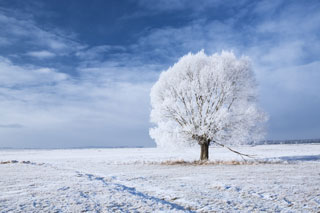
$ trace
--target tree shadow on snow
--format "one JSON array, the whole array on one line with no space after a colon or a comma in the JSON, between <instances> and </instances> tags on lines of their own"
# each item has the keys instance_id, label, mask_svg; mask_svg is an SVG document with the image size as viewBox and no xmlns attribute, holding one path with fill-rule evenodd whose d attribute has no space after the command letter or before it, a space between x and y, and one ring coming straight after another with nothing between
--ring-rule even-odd
<instances>
[{"instance_id":1,"label":"tree shadow on snow","mask_svg":"<svg viewBox=\"0 0 320 213\"><path fill-rule=\"evenodd\" d=\"M285 161L316 161L320 160L320 155L306 155L302 156L284 156L278 158Z\"/></svg>"}]
</instances>

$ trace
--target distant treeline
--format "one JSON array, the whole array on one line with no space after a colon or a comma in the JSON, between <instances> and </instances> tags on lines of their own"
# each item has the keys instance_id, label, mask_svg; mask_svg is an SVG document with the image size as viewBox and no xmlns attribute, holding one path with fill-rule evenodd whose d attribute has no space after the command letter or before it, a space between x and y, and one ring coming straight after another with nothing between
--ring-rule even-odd
<instances>
[{"instance_id":1,"label":"distant treeline","mask_svg":"<svg viewBox=\"0 0 320 213\"><path fill-rule=\"evenodd\" d=\"M299 140L265 140L257 143L258 145L275 144L305 144L316 143L320 143L320 139L301 139Z\"/></svg>"}]
</instances>

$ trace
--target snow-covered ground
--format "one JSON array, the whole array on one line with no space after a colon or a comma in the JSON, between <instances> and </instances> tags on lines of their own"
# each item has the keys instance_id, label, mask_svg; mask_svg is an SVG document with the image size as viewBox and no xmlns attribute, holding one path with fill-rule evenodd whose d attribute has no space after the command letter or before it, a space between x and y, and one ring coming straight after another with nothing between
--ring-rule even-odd
<instances>
[{"instance_id":1,"label":"snow-covered ground","mask_svg":"<svg viewBox=\"0 0 320 213\"><path fill-rule=\"evenodd\" d=\"M160 150L153 148L129 149L83 149L49 150L0 150L0 212L151 212L258 212L262 211L271 212L320 212L320 144L305 144L303 145L268 145L240 147L236 149L248 154L254 154L259 163L252 163L252 159L248 164L236 165L230 165L230 161L243 161L239 156L225 149L213 147L210 151L210 158L213 163L208 165L197 165L181 164L169 165L162 163L169 160L173 161L180 160L193 161L199 158L199 149L188 149L171 152L167 150Z\"/></svg>"}]
</instances>

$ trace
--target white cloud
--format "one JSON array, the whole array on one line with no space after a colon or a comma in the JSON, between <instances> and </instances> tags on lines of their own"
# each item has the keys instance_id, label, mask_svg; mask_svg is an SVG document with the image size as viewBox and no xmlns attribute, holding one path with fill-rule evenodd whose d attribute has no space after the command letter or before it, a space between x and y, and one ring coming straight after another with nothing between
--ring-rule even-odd
<instances>
[{"instance_id":1,"label":"white cloud","mask_svg":"<svg viewBox=\"0 0 320 213\"><path fill-rule=\"evenodd\" d=\"M79 73L80 75L76 78L60 73L53 69L37 67L23 67L13 64L9 59L1 58L0 65L0 111L2 116L0 124L4 125L12 123L21 125L25 128L0 128L0 133L5 140L1 140L0 146L22 146L48 147L89 145L92 140L97 145L144 145L151 141L148 136L149 104L149 91L152 85L147 76L136 76L140 81L135 82L131 81L131 76L137 75L137 71L132 74L130 69L125 68L121 70L107 67L85 68ZM64 143L48 144L54 139L47 139L48 136L55 138L64 138ZM134 134L135 144L130 143ZM136 68L143 72L144 67ZM35 135L38 135L38 139L34 139Z\"/></svg>"},{"instance_id":2,"label":"white cloud","mask_svg":"<svg viewBox=\"0 0 320 213\"><path fill-rule=\"evenodd\" d=\"M10 87L25 86L23 87L32 86L43 85L47 84L54 83L65 80L69 77L67 74L57 72L53 69L49 68L40 68L32 66L23 67L13 64L10 60L6 58L0 57L0 86Z\"/></svg>"},{"instance_id":3,"label":"white cloud","mask_svg":"<svg viewBox=\"0 0 320 213\"><path fill-rule=\"evenodd\" d=\"M156 12L173 11L186 10L190 10L195 13L199 13L210 8L218 8L223 5L227 4L230 6L239 5L243 5L248 0L240 0L236 2L232 1L231 1L209 0L211 1L205 0L192 1L186 0L164 0L160 1L156 0L137 0L138 4L143 8Z\"/></svg>"},{"instance_id":4,"label":"white cloud","mask_svg":"<svg viewBox=\"0 0 320 213\"><path fill-rule=\"evenodd\" d=\"M318 71L320 48L319 36L320 26L319 4L306 4L302 2L294 3L262 1L254 4L247 4L251 7L244 13L239 13L233 17L219 21L206 19L197 19L184 26L174 27L165 27L151 30L149 34L141 38L137 44L131 47L136 52L140 52L152 58L161 57L163 61L173 63L181 56L190 51L195 52L203 48L206 52L211 53L225 49L233 49L235 53L249 55L253 60L255 69L260 86L261 102L271 117L271 125L278 128L273 128L269 137L274 138L290 137L289 132L296 138L319 137L317 128L312 128L314 132L310 133L310 124L318 115L314 106L320 103L320 99L316 92L320 90ZM249 19L253 12L256 20ZM289 117L290 123L282 122ZM244 23L245 19L251 23ZM300 130L293 127L299 126ZM153 7L158 8L157 3ZM304 115L305 119L300 118Z\"/></svg>"},{"instance_id":5,"label":"white cloud","mask_svg":"<svg viewBox=\"0 0 320 213\"><path fill-rule=\"evenodd\" d=\"M22 128L24 127L20 124L0 124L0 128Z\"/></svg>"},{"instance_id":6,"label":"white cloud","mask_svg":"<svg viewBox=\"0 0 320 213\"><path fill-rule=\"evenodd\" d=\"M56 55L54 53L44 50L40 51L32 51L27 53L27 55L37 58L42 59L55 57Z\"/></svg>"},{"instance_id":7,"label":"white cloud","mask_svg":"<svg viewBox=\"0 0 320 213\"><path fill-rule=\"evenodd\" d=\"M38 57L38 58L53 57L53 54L61 54L63 55L72 53L84 47L74 40L74 35L66 33L56 30L49 31L42 28L37 25L29 14L20 13L17 11L4 10L0 8L0 24L2 28L7 30L0 31L0 45L17 45L22 46L25 48L33 48L44 49L41 51L30 52L31 56Z\"/></svg>"},{"instance_id":8,"label":"white cloud","mask_svg":"<svg viewBox=\"0 0 320 213\"><path fill-rule=\"evenodd\" d=\"M127 49L123 46L115 45L102 45L98 46L94 46L89 48L84 48L79 50L74 54L81 59L83 65L86 64L87 66L91 66L97 63L99 63L99 64L103 61L105 61L105 55L107 54L115 56L118 54L121 54L125 52L126 50ZM117 61L116 64L119 64L119 61Z\"/></svg>"},{"instance_id":9,"label":"white cloud","mask_svg":"<svg viewBox=\"0 0 320 213\"><path fill-rule=\"evenodd\" d=\"M0 37L0 46L6 46L10 44L9 40L8 39L4 37Z\"/></svg>"},{"instance_id":10,"label":"white cloud","mask_svg":"<svg viewBox=\"0 0 320 213\"><path fill-rule=\"evenodd\" d=\"M91 140L94 145L106 145L111 144L128 145L133 139L136 145L150 143L148 134L149 120L149 90L161 70L165 69L189 51L195 52L203 49L210 54L217 51L233 49L235 53L249 55L253 60L261 92L261 102L271 114L274 126L278 125L270 137L283 136L280 131L290 134L284 127L289 123L283 123L278 119L273 121L274 117L285 115L294 118L294 114L301 113L311 120L316 114L308 114L295 105L303 105L311 112L312 106L320 102L318 92L320 87L317 81L320 77L318 72L319 60L316 56L320 55L319 28L319 14L311 10L307 15L294 6L279 11L280 4L268 1L258 3L252 4L254 8L246 8L240 13L220 21L198 18L183 26L155 28L144 33L137 42L126 47L105 45L92 47L76 42L72 38L60 36L61 32L51 32L41 29L31 19L13 18L4 13L0 15L0 24L8 30L0 32L0 46L22 41L43 51L29 52L30 56L41 58L55 57L53 55L75 54L82 61L74 68L77 72L76 78L62 73L56 68L16 64L4 57L0 57L0 111L2 115L0 125L20 124L25 128L0 128L0 132L6 143L2 139L0 146L27 146L25 141L35 141L34 146L43 143L44 147L50 143L57 146L72 146L89 145ZM200 5L198 11L204 8L200 3L187 3L183 1L167 1L163 3L140 1L149 10L156 13L168 10L182 10L195 4ZM248 23L239 23L251 11L261 18ZM295 130L295 135L305 136L307 129ZM265 15L261 13L266 7L271 14ZM316 136L317 128L308 133ZM107 52L108 60L103 58ZM291 123L298 122L293 119ZM300 97L299 101L294 97Z\"/></svg>"}]
</instances>

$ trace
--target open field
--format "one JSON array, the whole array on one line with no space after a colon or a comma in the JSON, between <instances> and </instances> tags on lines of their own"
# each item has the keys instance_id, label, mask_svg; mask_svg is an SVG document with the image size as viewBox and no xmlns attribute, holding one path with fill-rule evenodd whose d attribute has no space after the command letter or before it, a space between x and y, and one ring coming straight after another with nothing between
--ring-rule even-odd
<instances>
[{"instance_id":1,"label":"open field","mask_svg":"<svg viewBox=\"0 0 320 213\"><path fill-rule=\"evenodd\" d=\"M236 149L249 154L255 154L255 160L244 163L241 158L225 149L214 147L210 149L211 161L209 165L180 164L171 162L191 161L198 160L199 149L189 149L172 152L153 148L127 149L76 149L54 150L0 150L0 212L139 212L213 212L217 211L240 212L320 212L320 144L304 144L302 145L266 145L241 147ZM241 165L232 165L237 163L241 161Z\"/></svg>"}]
</instances>

